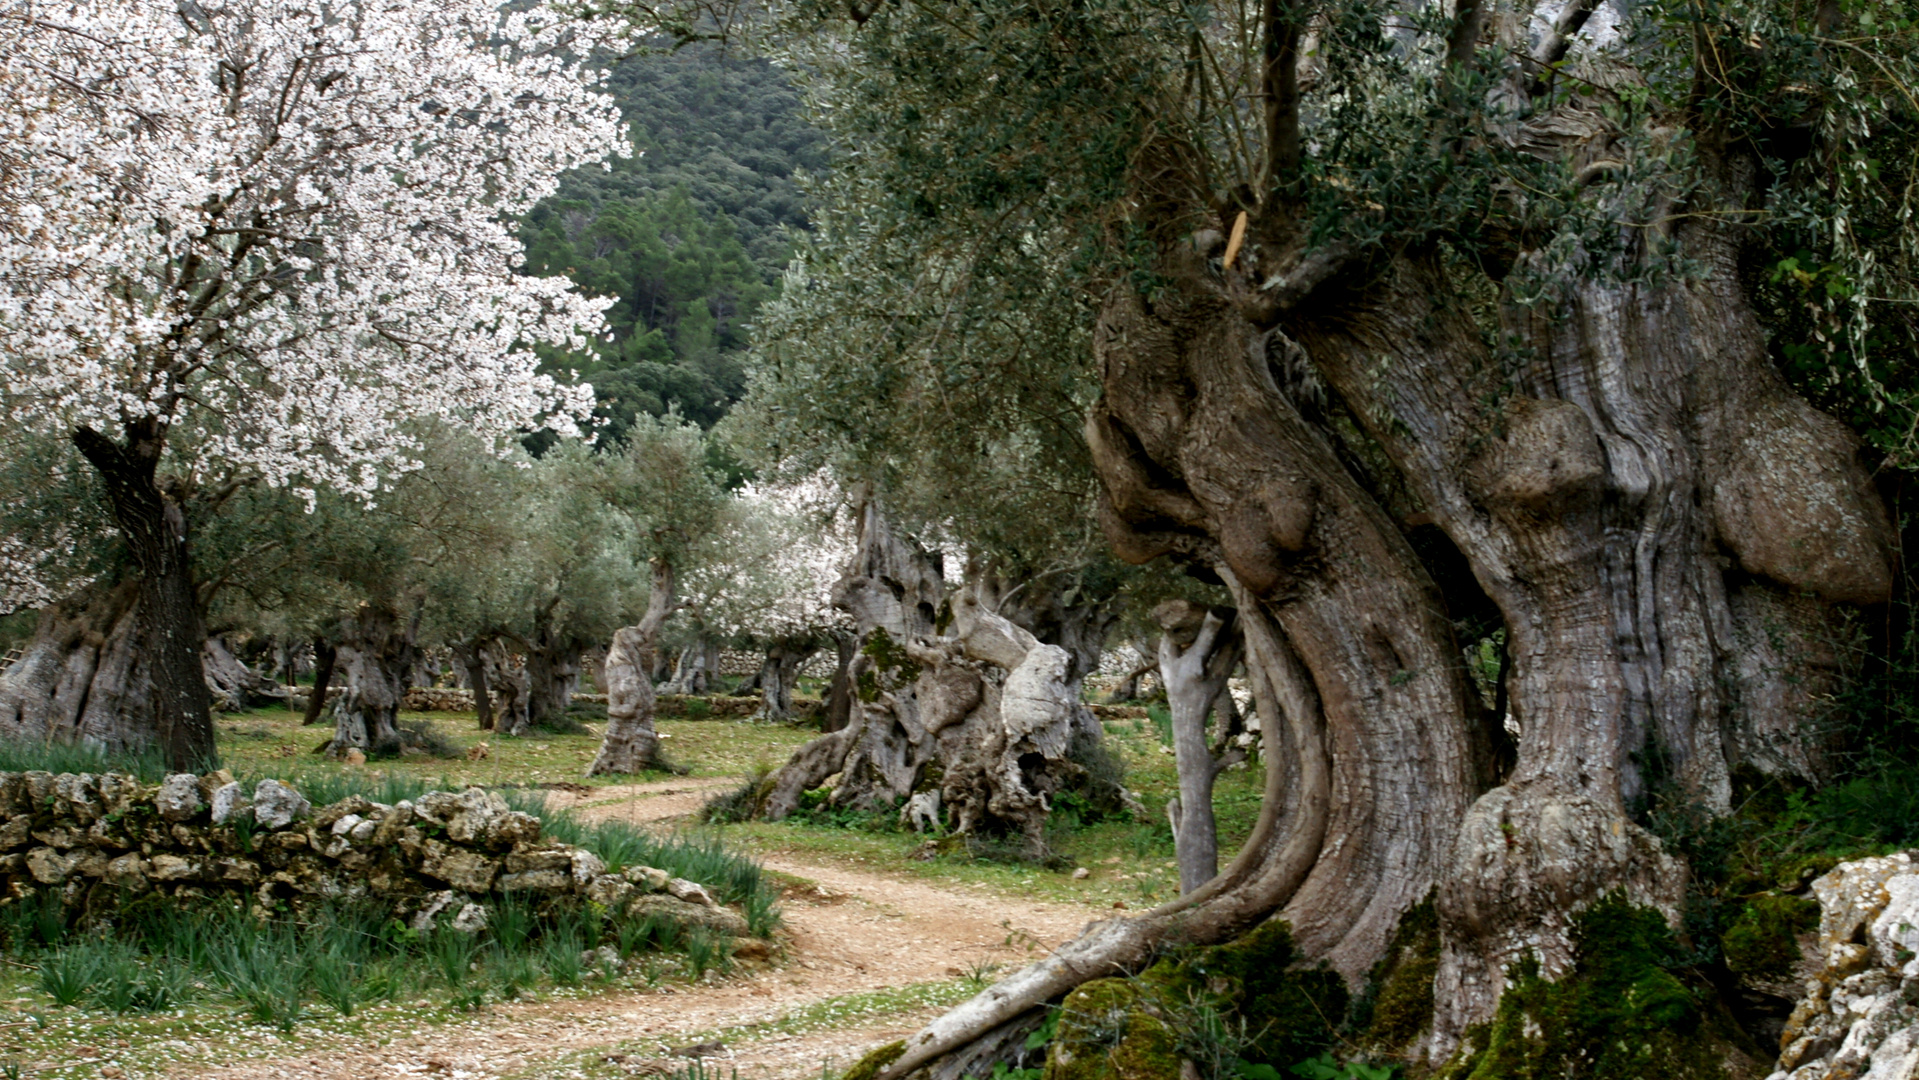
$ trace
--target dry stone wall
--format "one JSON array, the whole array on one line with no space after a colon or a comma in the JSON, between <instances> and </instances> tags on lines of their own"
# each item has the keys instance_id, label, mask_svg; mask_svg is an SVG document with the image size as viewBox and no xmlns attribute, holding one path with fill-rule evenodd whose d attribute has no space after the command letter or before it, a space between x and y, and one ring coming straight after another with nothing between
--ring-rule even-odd
<instances>
[{"instance_id":1,"label":"dry stone wall","mask_svg":"<svg viewBox=\"0 0 1919 1080\"><path fill-rule=\"evenodd\" d=\"M222 771L199 776L179 773L154 786L120 774L0 773L0 905L53 893L80 922L108 919L123 906L151 893L181 901L220 896L243 898L262 914L316 899L366 897L383 900L422 930L444 916L455 929L484 928L492 905L508 895L541 907L586 901L634 917L657 915L739 938L749 933L744 917L715 902L707 888L653 867L631 866L613 874L592 851L543 838L540 819L511 808L500 794L477 788L432 792L388 806L357 795L316 810L296 788L269 778L249 787Z\"/></svg>"},{"instance_id":2,"label":"dry stone wall","mask_svg":"<svg viewBox=\"0 0 1919 1080\"><path fill-rule=\"evenodd\" d=\"M1919 865L1904 854L1846 862L1813 882L1812 889L1822 908L1817 947L1820 964L1783 1032L1779 1064L1769 1080L1910 1080L1919 1074Z\"/></svg>"}]
</instances>

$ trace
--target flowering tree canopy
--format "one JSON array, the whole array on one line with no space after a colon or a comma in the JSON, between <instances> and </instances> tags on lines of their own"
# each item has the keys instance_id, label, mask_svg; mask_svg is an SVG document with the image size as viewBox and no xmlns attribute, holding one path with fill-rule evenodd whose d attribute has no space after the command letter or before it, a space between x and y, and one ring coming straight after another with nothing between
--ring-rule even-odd
<instances>
[{"instance_id":1,"label":"flowering tree canopy","mask_svg":"<svg viewBox=\"0 0 1919 1080\"><path fill-rule=\"evenodd\" d=\"M723 637L770 642L816 638L836 630L852 630L851 620L833 605L833 588L853 563L854 529L842 512L843 492L822 473L793 484L780 486L747 485L730 503L710 541L710 553L686 575L687 604L696 610L707 632Z\"/></svg>"},{"instance_id":2,"label":"flowering tree canopy","mask_svg":"<svg viewBox=\"0 0 1919 1080\"><path fill-rule=\"evenodd\" d=\"M140 579L139 610L161 744L176 768L205 764L214 754L199 652L204 637L187 551L187 495L211 478L314 489L325 486L370 499L388 475L412 467L419 447L412 417L437 417L494 440L543 424L566 433L592 403L587 387L566 388L537 373L535 347L582 348L608 302L575 295L566 279L525 277L510 219L553 190L559 172L621 151L619 117L579 59L603 27L536 9L504 12L488 0L98 0L85 4L0 0L0 404L25 428L69 438L96 470Z\"/></svg>"},{"instance_id":3,"label":"flowering tree canopy","mask_svg":"<svg viewBox=\"0 0 1919 1080\"><path fill-rule=\"evenodd\" d=\"M588 392L535 374L534 344L580 348L607 302L577 296L566 279L519 276L520 247L507 220L553 190L560 171L621 151L618 116L563 45L559 21L541 10L501 15L489 0L237 0L205 4L150 0L99 0L83 5L10 0L0 11L0 383L9 416L54 430L117 432L132 422L191 432L189 472L219 460L267 479L371 494L385 471L410 465L413 443L400 420L422 414L454 417L495 436L546 422L564 430L591 405Z\"/></svg>"}]
</instances>

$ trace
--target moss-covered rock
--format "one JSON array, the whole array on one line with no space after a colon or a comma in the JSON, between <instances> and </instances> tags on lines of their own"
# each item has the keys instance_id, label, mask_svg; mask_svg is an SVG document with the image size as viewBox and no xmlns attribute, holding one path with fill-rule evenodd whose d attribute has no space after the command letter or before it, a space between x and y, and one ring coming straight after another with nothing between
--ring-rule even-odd
<instances>
[{"instance_id":1,"label":"moss-covered rock","mask_svg":"<svg viewBox=\"0 0 1919 1080\"><path fill-rule=\"evenodd\" d=\"M1043 1080L1180 1080L1180 1067L1174 1033L1166 1022L1159 1003L1144 985L1135 980L1111 978L1088 982L1069 994L1062 1004L1056 1036L1048 1048Z\"/></svg>"},{"instance_id":2,"label":"moss-covered rock","mask_svg":"<svg viewBox=\"0 0 1919 1080\"><path fill-rule=\"evenodd\" d=\"M1605 1080L1628 1077L1657 1077L1663 1080L1719 1080L1730 1076L1729 1066L1744 1059L1737 1031L1724 1019L1709 988L1693 985L1679 973L1679 949L1661 912L1634 906L1615 893L1577 916L1574 930L1575 968L1559 981L1548 981L1530 959L1514 968L1493 1020L1470 1031L1458 1054L1437 1073L1440 1080Z\"/></svg>"},{"instance_id":3,"label":"moss-covered rock","mask_svg":"<svg viewBox=\"0 0 1919 1080\"><path fill-rule=\"evenodd\" d=\"M1772 979L1790 976L1801 955L1799 936L1816 928L1820 917L1820 907L1816 901L1777 893L1764 893L1750 899L1720 938L1728 969L1739 976Z\"/></svg>"}]
</instances>

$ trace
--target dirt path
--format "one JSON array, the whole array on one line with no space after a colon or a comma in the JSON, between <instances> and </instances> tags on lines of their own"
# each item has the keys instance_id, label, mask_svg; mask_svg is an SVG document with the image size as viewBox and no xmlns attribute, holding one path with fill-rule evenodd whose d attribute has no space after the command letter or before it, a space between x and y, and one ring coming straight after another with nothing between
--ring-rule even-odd
<instances>
[{"instance_id":1,"label":"dirt path","mask_svg":"<svg viewBox=\"0 0 1919 1080\"><path fill-rule=\"evenodd\" d=\"M766 1025L731 1040L716 1075L752 1080L812 1080L825 1063L841 1069L872 1047L909 1034L938 1011L904 1000L889 1011L841 1023L819 1015L799 1024L808 1007L853 994L955 979L971 973L1018 966L1036 951L1070 939L1097 911L1076 905L1026 902L981 890L936 887L914 879L824 863L786 850L760 853L766 867L816 884L789 890L784 907L788 955L781 965L719 983L495 1006L468 1021L417 1028L380 1047L362 1042L312 1049L296 1058L265 1059L209 1070L198 1068L175 1074L233 1079L372 1080L415 1075L467 1080L577 1076L581 1057L636 1075L689 1063L669 1053L709 1034L744 1025ZM583 817L656 822L687 814L725 781L683 781L596 790L564 799Z\"/></svg>"}]
</instances>

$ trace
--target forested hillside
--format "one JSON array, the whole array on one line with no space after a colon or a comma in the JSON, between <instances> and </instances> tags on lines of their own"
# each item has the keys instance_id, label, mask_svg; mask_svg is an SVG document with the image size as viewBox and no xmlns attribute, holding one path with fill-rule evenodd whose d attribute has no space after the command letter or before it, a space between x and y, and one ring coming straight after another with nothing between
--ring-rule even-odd
<instances>
[{"instance_id":1,"label":"forested hillside","mask_svg":"<svg viewBox=\"0 0 1919 1080\"><path fill-rule=\"evenodd\" d=\"M742 391L746 325L776 286L790 250L784 230L807 226L794 173L820 169L825 161L822 139L800 116L800 99L781 72L763 60L731 58L714 47L694 45L676 51L635 56L615 66L609 84L630 130L635 155L568 174L558 193L535 209L522 228L531 271L541 275L568 273L588 293L621 297L608 316L612 340L599 342L594 355L555 357L549 367L577 369L596 386L607 435L618 436L638 412L658 414L671 405L704 427L715 423Z\"/></svg>"}]
</instances>

